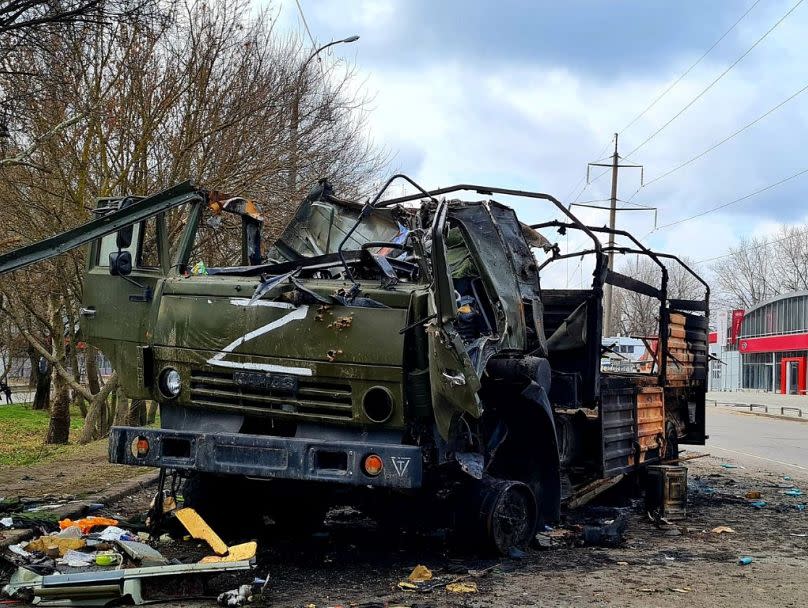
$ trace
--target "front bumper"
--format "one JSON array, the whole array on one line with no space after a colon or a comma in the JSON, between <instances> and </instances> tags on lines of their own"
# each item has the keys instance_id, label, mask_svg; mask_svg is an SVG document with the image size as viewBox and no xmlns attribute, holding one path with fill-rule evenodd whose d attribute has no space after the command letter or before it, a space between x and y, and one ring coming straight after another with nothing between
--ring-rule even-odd
<instances>
[{"instance_id":1,"label":"front bumper","mask_svg":"<svg viewBox=\"0 0 808 608\"><path fill-rule=\"evenodd\" d=\"M227 433L208 433L134 427L112 427L109 441L109 460L113 463L167 468L256 477L329 482L397 488L416 488L422 485L423 460L420 449L416 446L281 437ZM384 468L379 475L372 477L364 473L361 466L365 456L372 453L383 458ZM146 439L149 445L148 452L140 457L133 450L133 443L141 438Z\"/></svg>"}]
</instances>

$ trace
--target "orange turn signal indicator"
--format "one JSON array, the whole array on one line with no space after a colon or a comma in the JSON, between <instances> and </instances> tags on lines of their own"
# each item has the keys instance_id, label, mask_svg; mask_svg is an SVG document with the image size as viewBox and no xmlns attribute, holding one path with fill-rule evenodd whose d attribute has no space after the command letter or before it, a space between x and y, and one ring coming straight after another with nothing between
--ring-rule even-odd
<instances>
[{"instance_id":1,"label":"orange turn signal indicator","mask_svg":"<svg viewBox=\"0 0 808 608\"><path fill-rule=\"evenodd\" d=\"M150 447L148 439L144 437L138 437L136 444L137 457L144 457L148 454Z\"/></svg>"},{"instance_id":2,"label":"orange turn signal indicator","mask_svg":"<svg viewBox=\"0 0 808 608\"><path fill-rule=\"evenodd\" d=\"M375 454L371 454L366 456L363 463L364 472L368 475L373 477L377 476L382 472L384 465L382 458Z\"/></svg>"}]
</instances>

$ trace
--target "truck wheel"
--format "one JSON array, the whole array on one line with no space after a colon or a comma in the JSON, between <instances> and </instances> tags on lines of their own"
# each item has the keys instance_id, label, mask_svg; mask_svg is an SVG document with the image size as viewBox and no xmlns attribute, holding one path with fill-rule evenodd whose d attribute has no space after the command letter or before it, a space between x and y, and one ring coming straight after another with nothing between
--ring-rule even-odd
<instances>
[{"instance_id":1,"label":"truck wheel","mask_svg":"<svg viewBox=\"0 0 808 608\"><path fill-rule=\"evenodd\" d=\"M482 539L484 548L495 551L501 555L507 555L512 548L523 549L527 548L535 534L538 510L534 493L526 483L511 480L483 479L475 487L477 494L472 512L476 519L473 523Z\"/></svg>"}]
</instances>

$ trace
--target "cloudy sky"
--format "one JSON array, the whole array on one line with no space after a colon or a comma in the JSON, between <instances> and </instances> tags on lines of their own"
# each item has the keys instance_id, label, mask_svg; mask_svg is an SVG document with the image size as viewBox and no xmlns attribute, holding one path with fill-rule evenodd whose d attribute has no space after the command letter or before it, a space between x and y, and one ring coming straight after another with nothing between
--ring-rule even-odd
<instances>
[{"instance_id":1,"label":"cloudy sky","mask_svg":"<svg viewBox=\"0 0 808 608\"><path fill-rule=\"evenodd\" d=\"M300 0L313 36L321 43L358 33L359 42L335 47L326 60L343 57L355 63L373 100L370 124L374 140L394 153L393 165L429 188L467 182L543 191L571 203L585 184L586 163L608 155L613 134L619 132L620 153L627 155L678 113L745 52L749 53L675 120L625 161L644 164L646 186L634 195L633 202L657 207L660 227L748 194L808 168L805 146L808 90L714 151L665 178L650 181L715 144L808 85L808 46L804 43L808 17L808 2L799 6L750 52L749 48L788 12L798 0L634 1L556 1ZM808 220L803 193L808 186L808 174L722 210L654 231L653 213L622 212L617 221L653 247L700 260L721 255L742 236L776 231L779 225ZM630 128L625 127L717 41L751 7L751 12L685 77ZM302 27L295 0L282 0L279 18L287 29ZM578 201L608 198L610 180L605 176L583 190ZM639 186L639 171L621 172L619 196L627 200ZM521 218L537 222L549 218L548 206L518 203ZM609 221L606 211L578 210L585 221L601 225ZM577 287L582 270L574 264L565 267L561 280ZM548 236L563 246L582 245L581 238Z\"/></svg>"}]
</instances>

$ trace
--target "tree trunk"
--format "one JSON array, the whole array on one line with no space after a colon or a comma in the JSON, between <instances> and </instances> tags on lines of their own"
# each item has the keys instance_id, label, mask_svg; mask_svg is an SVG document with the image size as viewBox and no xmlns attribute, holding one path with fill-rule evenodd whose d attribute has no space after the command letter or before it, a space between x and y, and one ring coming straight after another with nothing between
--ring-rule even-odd
<instances>
[{"instance_id":1,"label":"tree trunk","mask_svg":"<svg viewBox=\"0 0 808 608\"><path fill-rule=\"evenodd\" d=\"M129 409L129 413L127 419L127 425L132 426L142 426L146 424L146 404L145 400L132 400Z\"/></svg>"},{"instance_id":2,"label":"tree trunk","mask_svg":"<svg viewBox=\"0 0 808 608\"><path fill-rule=\"evenodd\" d=\"M113 374L101 390L95 394L87 415L84 424L78 443L85 444L96 438L102 437L105 432L106 422L108 416L107 399L112 391L116 390L118 385L117 372Z\"/></svg>"},{"instance_id":3,"label":"tree trunk","mask_svg":"<svg viewBox=\"0 0 808 608\"><path fill-rule=\"evenodd\" d=\"M49 426L45 444L66 444L69 438L70 424L70 401L68 384L61 374L53 374L54 397L51 405ZM60 312L58 297L52 296L49 302L50 322L53 329L52 344L52 354L55 361L64 363L65 357L65 352L63 330L64 325Z\"/></svg>"},{"instance_id":4,"label":"tree trunk","mask_svg":"<svg viewBox=\"0 0 808 608\"><path fill-rule=\"evenodd\" d=\"M156 417L158 409L158 403L155 401L149 401L147 407L147 411L146 422L149 426L156 422Z\"/></svg>"},{"instance_id":5,"label":"tree trunk","mask_svg":"<svg viewBox=\"0 0 808 608\"><path fill-rule=\"evenodd\" d=\"M75 328L75 319L69 306L65 306L68 316L68 324L70 339L70 346L67 355L73 377L79 385L81 382L81 369L80 369L76 335ZM74 390L72 394L73 401L77 406L81 413L82 417L86 418L88 409L83 397Z\"/></svg>"},{"instance_id":6,"label":"tree trunk","mask_svg":"<svg viewBox=\"0 0 808 608\"><path fill-rule=\"evenodd\" d=\"M99 377L97 360L98 354L98 349L88 345L85 351L85 360L87 379L89 390L95 396L100 390Z\"/></svg>"},{"instance_id":7,"label":"tree trunk","mask_svg":"<svg viewBox=\"0 0 808 608\"><path fill-rule=\"evenodd\" d=\"M40 356L34 348L29 344L26 351L30 362L30 367L28 385L29 388L34 388L38 386L39 377L38 368L38 363Z\"/></svg>"},{"instance_id":8,"label":"tree trunk","mask_svg":"<svg viewBox=\"0 0 808 608\"><path fill-rule=\"evenodd\" d=\"M114 426L126 426L129 414L129 401L125 396L122 390L118 388L117 395L117 399L115 413L113 423Z\"/></svg>"},{"instance_id":9,"label":"tree trunk","mask_svg":"<svg viewBox=\"0 0 808 608\"><path fill-rule=\"evenodd\" d=\"M36 372L36 388L32 406L32 409L37 410L45 410L49 408L50 400L50 395L52 372L52 368L49 364L48 369L46 373ZM35 364L38 371L38 360Z\"/></svg>"}]
</instances>

